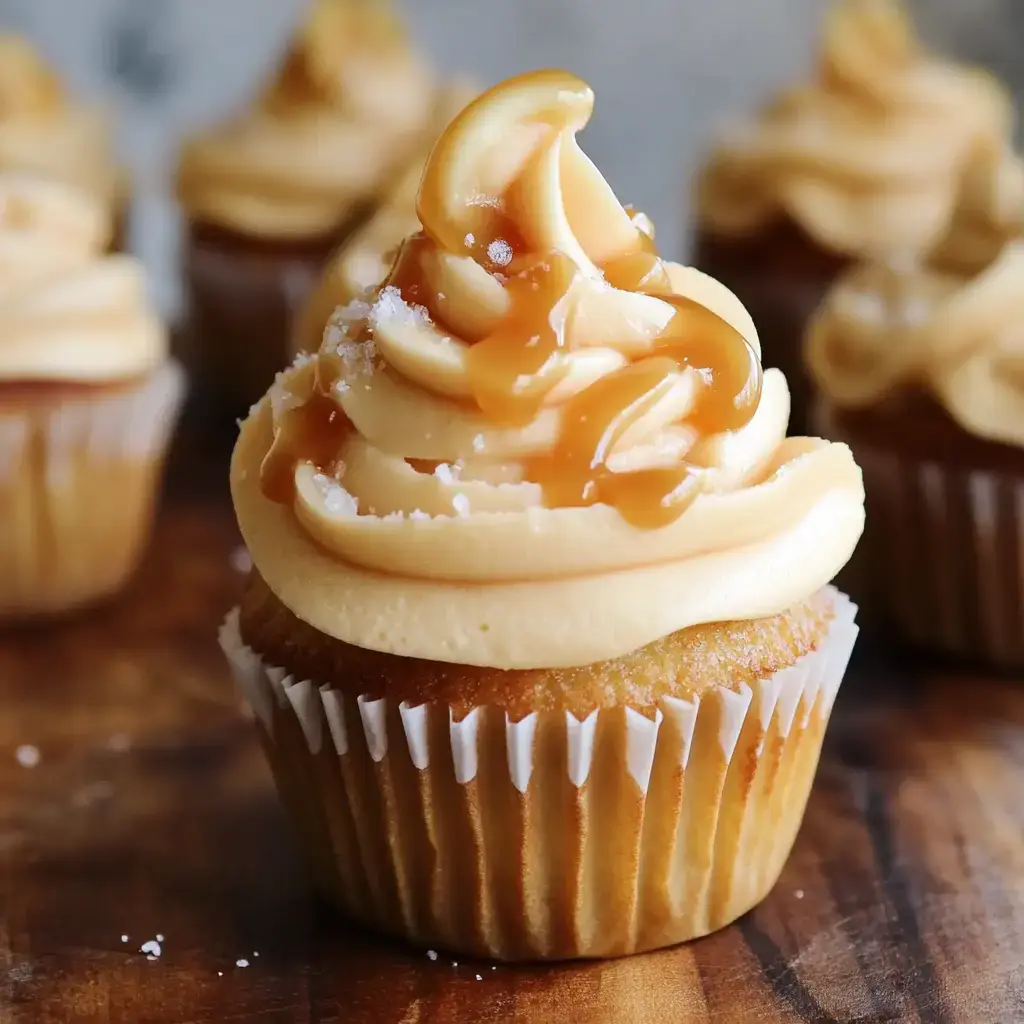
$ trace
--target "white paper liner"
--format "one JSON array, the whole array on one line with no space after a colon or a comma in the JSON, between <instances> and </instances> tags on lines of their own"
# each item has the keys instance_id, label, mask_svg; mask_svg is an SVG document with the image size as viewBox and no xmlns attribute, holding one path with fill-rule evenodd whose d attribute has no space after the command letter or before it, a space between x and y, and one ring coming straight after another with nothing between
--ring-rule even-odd
<instances>
[{"instance_id":1,"label":"white paper liner","mask_svg":"<svg viewBox=\"0 0 1024 1024\"><path fill-rule=\"evenodd\" d=\"M7 410L0 407L0 506L4 511L4 524L0 536L0 616L34 614L73 606L114 589L133 566L149 527L160 462L169 441L185 391L185 374L179 365L170 361L130 389L56 403L34 402Z\"/></svg>"},{"instance_id":2,"label":"white paper liner","mask_svg":"<svg viewBox=\"0 0 1024 1024\"><path fill-rule=\"evenodd\" d=\"M851 565L850 586L872 617L878 617L901 641L923 650L958 656L1008 668L1024 667L1024 454L1020 475L977 469L881 450L844 434L823 405L818 407L814 417L824 436L848 442L864 475L867 517L864 539Z\"/></svg>"},{"instance_id":3,"label":"white paper liner","mask_svg":"<svg viewBox=\"0 0 1024 1024\"><path fill-rule=\"evenodd\" d=\"M708 690L692 701L669 697L644 713L628 708L597 709L580 722L573 714L534 713L516 722L495 708L476 708L458 721L447 706L397 704L383 698L352 697L333 687L296 679L263 663L240 639L238 609L230 613L220 630L220 643L256 716L280 789L311 849L317 882L354 917L422 943L507 959L614 955L683 941L726 924L761 899L775 882L800 822L824 731L857 634L856 606L834 590L836 616L820 648L761 683Z\"/></svg>"}]
</instances>

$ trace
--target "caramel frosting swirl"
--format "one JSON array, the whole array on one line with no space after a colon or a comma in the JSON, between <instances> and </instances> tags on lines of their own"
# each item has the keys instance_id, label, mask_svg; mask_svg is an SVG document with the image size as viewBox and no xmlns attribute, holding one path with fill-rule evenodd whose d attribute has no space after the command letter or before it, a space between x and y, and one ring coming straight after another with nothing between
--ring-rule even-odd
<instances>
[{"instance_id":1,"label":"caramel frosting swirl","mask_svg":"<svg viewBox=\"0 0 1024 1024\"><path fill-rule=\"evenodd\" d=\"M59 79L30 45L16 36L0 34L0 171L17 171L48 176L91 192L111 204L119 200L125 185L121 172L114 161L108 123L100 111L70 102Z\"/></svg>"},{"instance_id":2,"label":"caramel frosting swirl","mask_svg":"<svg viewBox=\"0 0 1024 1024\"><path fill-rule=\"evenodd\" d=\"M384 187L430 123L435 88L431 72L410 48L395 15L386 5L358 0L317 0L276 76L255 107L184 146L176 183L179 197L193 217L248 234L285 239L328 234L343 225L373 193Z\"/></svg>"},{"instance_id":3,"label":"caramel frosting swirl","mask_svg":"<svg viewBox=\"0 0 1024 1024\"><path fill-rule=\"evenodd\" d=\"M145 374L165 358L167 346L164 328L148 304L141 267L133 257L103 253L111 232L109 211L99 198L55 181L10 173L0 174L0 384L23 381L112 382Z\"/></svg>"},{"instance_id":4,"label":"caramel frosting swirl","mask_svg":"<svg viewBox=\"0 0 1024 1024\"><path fill-rule=\"evenodd\" d=\"M808 438L785 438L790 397L779 371L762 374L756 329L734 294L701 272L659 259L648 219L623 207L574 138L592 114L593 96L588 86L565 72L548 71L515 78L485 93L456 118L434 147L420 186L418 212L424 231L405 241L388 279L369 299L338 310L315 357L300 357L244 422L232 462L232 490L240 527L257 569L284 604L319 631L360 646L402 655L505 669L581 665L615 657L688 625L776 614L818 590L845 564L863 528L861 475L846 446Z\"/></svg>"},{"instance_id":5,"label":"caramel frosting swirl","mask_svg":"<svg viewBox=\"0 0 1024 1024\"><path fill-rule=\"evenodd\" d=\"M985 169L998 178L1014 173L1019 164L1010 147L1013 113L1009 96L987 72L936 59L921 48L902 6L894 0L843 0L826 17L818 81L789 91L766 109L755 123L741 125L722 140L700 180L697 199L701 219L711 230L730 235L750 234L787 215L824 248L846 255L875 258L930 252L943 238L960 194L962 176L981 145L989 150Z\"/></svg>"},{"instance_id":6,"label":"caramel frosting swirl","mask_svg":"<svg viewBox=\"0 0 1024 1024\"><path fill-rule=\"evenodd\" d=\"M861 265L846 273L836 284L808 330L806 354L809 368L826 396L840 407L859 408L874 406L901 388L920 388L930 392L966 431L988 440L1024 446L1024 246L1024 240L1008 243L994 261L974 277L949 274L925 266L900 270L884 265Z\"/></svg>"}]
</instances>

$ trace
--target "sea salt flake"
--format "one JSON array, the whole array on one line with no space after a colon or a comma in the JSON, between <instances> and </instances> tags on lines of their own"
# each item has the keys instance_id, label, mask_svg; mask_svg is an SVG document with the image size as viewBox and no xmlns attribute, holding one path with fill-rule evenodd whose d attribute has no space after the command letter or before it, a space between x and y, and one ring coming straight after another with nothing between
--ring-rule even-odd
<instances>
[{"instance_id":1,"label":"sea salt flake","mask_svg":"<svg viewBox=\"0 0 1024 1024\"><path fill-rule=\"evenodd\" d=\"M241 958L236 961L236 967L245 968L249 966L249 962L246 958Z\"/></svg>"},{"instance_id":2,"label":"sea salt flake","mask_svg":"<svg viewBox=\"0 0 1024 1024\"><path fill-rule=\"evenodd\" d=\"M480 981L482 981L482 977L479 973L475 975L475 980L479 982Z\"/></svg>"},{"instance_id":3,"label":"sea salt flake","mask_svg":"<svg viewBox=\"0 0 1024 1024\"><path fill-rule=\"evenodd\" d=\"M426 951L426 955L429 960L434 961L438 960L438 954L436 950L430 949Z\"/></svg>"},{"instance_id":4,"label":"sea salt flake","mask_svg":"<svg viewBox=\"0 0 1024 1024\"><path fill-rule=\"evenodd\" d=\"M458 480L461 471L461 467L443 462L437 465L434 470L434 475L445 484L453 484Z\"/></svg>"},{"instance_id":5,"label":"sea salt flake","mask_svg":"<svg viewBox=\"0 0 1024 1024\"><path fill-rule=\"evenodd\" d=\"M251 556L245 545L238 545L231 553L229 557L229 562L233 570L242 575L248 574L251 570L253 565Z\"/></svg>"},{"instance_id":6,"label":"sea salt flake","mask_svg":"<svg viewBox=\"0 0 1024 1024\"><path fill-rule=\"evenodd\" d=\"M464 244L468 247L472 247L475 243L475 236L471 231L465 235L464 240Z\"/></svg>"},{"instance_id":7,"label":"sea salt flake","mask_svg":"<svg viewBox=\"0 0 1024 1024\"><path fill-rule=\"evenodd\" d=\"M803 899L805 895L804 889L797 889L794 894L797 899Z\"/></svg>"},{"instance_id":8,"label":"sea salt flake","mask_svg":"<svg viewBox=\"0 0 1024 1024\"><path fill-rule=\"evenodd\" d=\"M473 440L473 448L475 452L480 453L484 451L486 447L486 442L484 436L481 434L477 434Z\"/></svg>"},{"instance_id":9,"label":"sea salt flake","mask_svg":"<svg viewBox=\"0 0 1024 1024\"><path fill-rule=\"evenodd\" d=\"M322 473L315 473L312 478L323 498L326 509L333 515L354 516L358 514L358 503L354 497L332 477Z\"/></svg>"},{"instance_id":10,"label":"sea salt flake","mask_svg":"<svg viewBox=\"0 0 1024 1024\"><path fill-rule=\"evenodd\" d=\"M121 937L121 942L123 943L127 943L129 938L130 937L126 934L122 934Z\"/></svg>"},{"instance_id":11,"label":"sea salt flake","mask_svg":"<svg viewBox=\"0 0 1024 1024\"><path fill-rule=\"evenodd\" d=\"M35 767L40 763L41 757L39 749L35 745L26 744L18 747L15 753L15 757L21 766L27 768L31 768Z\"/></svg>"},{"instance_id":12,"label":"sea salt flake","mask_svg":"<svg viewBox=\"0 0 1024 1024\"><path fill-rule=\"evenodd\" d=\"M454 509L460 517L467 517L470 513L470 505L468 497L464 494L460 493L453 496L452 503Z\"/></svg>"},{"instance_id":13,"label":"sea salt flake","mask_svg":"<svg viewBox=\"0 0 1024 1024\"><path fill-rule=\"evenodd\" d=\"M148 959L154 960L160 957L162 952L162 948L159 940L147 940L140 948L140 952L148 955Z\"/></svg>"},{"instance_id":14,"label":"sea salt flake","mask_svg":"<svg viewBox=\"0 0 1024 1024\"><path fill-rule=\"evenodd\" d=\"M432 518L430 514L418 508L416 508L409 513L408 518L412 520L427 520Z\"/></svg>"},{"instance_id":15,"label":"sea salt flake","mask_svg":"<svg viewBox=\"0 0 1024 1024\"><path fill-rule=\"evenodd\" d=\"M487 254L490 261L496 265L501 266L506 266L513 260L513 251L511 245L504 239L498 238L489 243L487 250Z\"/></svg>"}]
</instances>

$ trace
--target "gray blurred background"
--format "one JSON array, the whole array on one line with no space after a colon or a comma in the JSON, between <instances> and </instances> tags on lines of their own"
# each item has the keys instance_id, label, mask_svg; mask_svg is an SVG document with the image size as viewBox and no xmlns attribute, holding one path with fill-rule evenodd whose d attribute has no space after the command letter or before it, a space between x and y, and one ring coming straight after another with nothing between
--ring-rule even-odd
<instances>
[{"instance_id":1,"label":"gray blurred background","mask_svg":"<svg viewBox=\"0 0 1024 1024\"><path fill-rule=\"evenodd\" d=\"M685 257L688 237L687 182L717 121L748 108L775 85L807 73L812 64L817 24L827 0L398 0L419 43L441 68L471 73L486 85L531 67L564 66L589 81L598 96L594 120L581 140L624 202L633 203L654 217L663 253ZM240 105L278 57L305 6L304 0L0 0L0 25L29 36L62 71L71 86L114 105L120 118L119 145L138 182L133 244L152 272L154 297L170 316L177 310L177 214L166 193L177 143L182 134ZM1020 96L1024 87L1024 0L912 0L911 7L927 40L953 54L984 63L1008 80Z\"/></svg>"}]
</instances>

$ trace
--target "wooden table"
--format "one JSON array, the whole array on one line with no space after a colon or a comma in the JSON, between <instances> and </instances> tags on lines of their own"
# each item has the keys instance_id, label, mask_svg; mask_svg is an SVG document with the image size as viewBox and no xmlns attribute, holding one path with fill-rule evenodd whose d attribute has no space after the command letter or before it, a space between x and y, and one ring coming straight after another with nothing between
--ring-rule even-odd
<instances>
[{"instance_id":1,"label":"wooden table","mask_svg":"<svg viewBox=\"0 0 1024 1024\"><path fill-rule=\"evenodd\" d=\"M293 840L213 637L239 589L238 543L224 482L226 451L205 441L201 460L179 452L149 558L131 588L117 603L64 623L0 636L0 1020L6 1022L401 1022L577 1021L612 1022L910 1021L1003 1024L1024 1020L1024 683L857 665L841 691L807 818L783 877L765 903L735 926L690 946L616 962L520 968L437 959L349 931L312 901Z\"/></svg>"}]
</instances>

